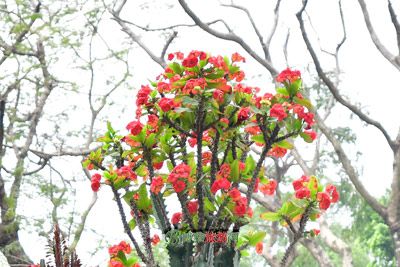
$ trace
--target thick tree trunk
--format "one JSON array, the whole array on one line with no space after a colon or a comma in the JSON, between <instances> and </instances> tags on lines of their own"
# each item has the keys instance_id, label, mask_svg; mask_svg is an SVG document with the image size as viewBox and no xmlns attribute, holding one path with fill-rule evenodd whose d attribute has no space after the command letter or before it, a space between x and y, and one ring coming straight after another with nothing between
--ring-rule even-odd
<instances>
[{"instance_id":1,"label":"thick tree trunk","mask_svg":"<svg viewBox=\"0 0 400 267\"><path fill-rule=\"evenodd\" d=\"M4 254L8 261L10 265L18 264L27 265L31 264L32 262L27 255L24 250L19 241L18 235L18 231L19 227L17 222L13 222L6 225L0 223L0 251Z\"/></svg>"}]
</instances>

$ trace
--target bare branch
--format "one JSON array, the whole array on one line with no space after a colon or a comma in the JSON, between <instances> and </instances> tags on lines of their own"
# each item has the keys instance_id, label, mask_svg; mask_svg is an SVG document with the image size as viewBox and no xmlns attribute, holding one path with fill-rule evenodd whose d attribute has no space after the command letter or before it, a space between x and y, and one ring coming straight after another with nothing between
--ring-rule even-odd
<instances>
[{"instance_id":1,"label":"bare branch","mask_svg":"<svg viewBox=\"0 0 400 267\"><path fill-rule=\"evenodd\" d=\"M399 57L400 55L400 25L395 12L393 8L390 0L388 0L388 7L392 23L395 29L397 38L397 43L399 51ZM399 61L398 63L400 64Z\"/></svg>"},{"instance_id":2,"label":"bare branch","mask_svg":"<svg viewBox=\"0 0 400 267\"><path fill-rule=\"evenodd\" d=\"M265 42L264 43L263 37L260 32L251 15L248 9L244 7L238 5L232 4L229 5L225 4L221 4L222 6L229 7L241 10L242 11L246 14L253 28L253 29L257 36L259 40L259 42L264 52L264 55L266 59L270 61L270 55L268 49Z\"/></svg>"},{"instance_id":3,"label":"bare branch","mask_svg":"<svg viewBox=\"0 0 400 267\"><path fill-rule=\"evenodd\" d=\"M361 8L367 28L370 34L370 36L374 44L380 53L395 67L399 70L400 70L400 58L393 55L382 43L378 37L372 25L366 5L365 1L363 0L358 0L358 2Z\"/></svg>"},{"instance_id":4,"label":"bare branch","mask_svg":"<svg viewBox=\"0 0 400 267\"><path fill-rule=\"evenodd\" d=\"M178 0L180 4L184 10L193 20L200 28L212 35L221 39L232 41L238 44L258 62L266 68L272 76L278 75L278 71L274 68L270 62L264 59L257 54L242 38L233 33L223 33L215 30L205 23L188 7L187 3L183 0Z\"/></svg>"},{"instance_id":5,"label":"bare branch","mask_svg":"<svg viewBox=\"0 0 400 267\"><path fill-rule=\"evenodd\" d=\"M376 127L383 134L392 150L397 149L394 143L391 139L388 133L379 122L372 119L364 113L356 106L352 104L343 98L340 94L338 89L332 81L328 77L323 70L317 55L312 46L307 34L302 16L303 12L306 8L307 0L303 2L303 6L301 10L296 14L298 20L300 24L301 34L302 32L303 39L312 58L319 76L324 82L327 86L330 91L337 101L346 107L356 115L363 121L367 123Z\"/></svg>"},{"instance_id":6,"label":"bare branch","mask_svg":"<svg viewBox=\"0 0 400 267\"><path fill-rule=\"evenodd\" d=\"M315 113L315 118L318 124L319 128L327 138L334 148L337 155L347 175L350 179L356 189L360 194L367 202L382 218L387 219L387 211L385 207L381 204L366 190L351 162L344 151L339 141L335 137L331 130L326 126L317 113Z\"/></svg>"}]
</instances>

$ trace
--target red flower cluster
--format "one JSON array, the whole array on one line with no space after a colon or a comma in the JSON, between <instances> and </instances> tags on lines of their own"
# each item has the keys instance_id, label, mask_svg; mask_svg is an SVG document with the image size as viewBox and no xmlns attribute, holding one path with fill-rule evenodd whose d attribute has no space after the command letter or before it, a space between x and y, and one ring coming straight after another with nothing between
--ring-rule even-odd
<instances>
[{"instance_id":1,"label":"red flower cluster","mask_svg":"<svg viewBox=\"0 0 400 267\"><path fill-rule=\"evenodd\" d=\"M158 103L159 106L163 112L165 112L169 111L178 106L174 101L173 99L165 97L163 97Z\"/></svg>"},{"instance_id":2,"label":"red flower cluster","mask_svg":"<svg viewBox=\"0 0 400 267\"><path fill-rule=\"evenodd\" d=\"M190 214L193 215L197 213L198 207L198 201L196 200L192 201L191 201L187 203L187 207Z\"/></svg>"},{"instance_id":3,"label":"red flower cluster","mask_svg":"<svg viewBox=\"0 0 400 267\"><path fill-rule=\"evenodd\" d=\"M253 213L251 208L247 206L247 198L241 196L240 198L235 201L235 204L233 212L236 216L243 217L247 212L247 215L251 218Z\"/></svg>"},{"instance_id":4,"label":"red flower cluster","mask_svg":"<svg viewBox=\"0 0 400 267\"><path fill-rule=\"evenodd\" d=\"M216 175L218 180L223 178L228 179L230 175L231 171L231 168L229 164L227 163L223 163L225 164L222 164L219 170Z\"/></svg>"},{"instance_id":5,"label":"red flower cluster","mask_svg":"<svg viewBox=\"0 0 400 267\"><path fill-rule=\"evenodd\" d=\"M310 179L308 176L303 175L300 179L294 180L292 184L295 191L295 197L299 199L308 198L310 197L310 191L308 187L307 189L307 185Z\"/></svg>"},{"instance_id":6,"label":"red flower cluster","mask_svg":"<svg viewBox=\"0 0 400 267\"><path fill-rule=\"evenodd\" d=\"M289 68L288 68L283 71L277 76L276 81L282 83L289 81L291 83L301 78L301 74L300 71L294 70L293 71Z\"/></svg>"},{"instance_id":7,"label":"red flower cluster","mask_svg":"<svg viewBox=\"0 0 400 267\"><path fill-rule=\"evenodd\" d=\"M108 250L110 256L117 256L118 252L121 251L126 254L130 254L132 250L129 244L124 241L122 241L117 245L111 246Z\"/></svg>"},{"instance_id":8,"label":"red flower cluster","mask_svg":"<svg viewBox=\"0 0 400 267\"><path fill-rule=\"evenodd\" d=\"M175 213L173 214L171 219L171 223L175 225L179 223L182 219L182 213L180 212Z\"/></svg>"},{"instance_id":9,"label":"red flower cluster","mask_svg":"<svg viewBox=\"0 0 400 267\"><path fill-rule=\"evenodd\" d=\"M157 195L162 189L164 185L164 184L163 180L161 176L158 176L154 178L153 179L150 186L150 191Z\"/></svg>"},{"instance_id":10,"label":"red flower cluster","mask_svg":"<svg viewBox=\"0 0 400 267\"><path fill-rule=\"evenodd\" d=\"M137 106L146 105L148 104L149 95L151 92L152 91L150 87L148 86L142 86L140 90L138 91L136 103Z\"/></svg>"},{"instance_id":11,"label":"red flower cluster","mask_svg":"<svg viewBox=\"0 0 400 267\"><path fill-rule=\"evenodd\" d=\"M214 194L216 194L217 191L221 189L228 190L230 190L229 189L231 185L230 180L229 182L226 178L223 178L215 180L211 187L211 192Z\"/></svg>"},{"instance_id":12,"label":"red flower cluster","mask_svg":"<svg viewBox=\"0 0 400 267\"><path fill-rule=\"evenodd\" d=\"M191 170L189 166L184 163L181 163L175 167L169 175L168 178L168 182L170 182L173 186L174 190L178 193L182 192L186 187L186 182L183 180L187 180L189 178Z\"/></svg>"},{"instance_id":13,"label":"red flower cluster","mask_svg":"<svg viewBox=\"0 0 400 267\"><path fill-rule=\"evenodd\" d=\"M337 191L336 187L330 184L326 186L325 191L326 192L321 192L317 193L317 200L319 203L319 205L320 209L325 210L327 210L330 206L331 203L335 203L338 202L339 198L339 194Z\"/></svg>"},{"instance_id":14,"label":"red flower cluster","mask_svg":"<svg viewBox=\"0 0 400 267\"><path fill-rule=\"evenodd\" d=\"M305 130L304 133L308 135L311 139L312 140L314 141L317 137L317 133L315 131L311 130Z\"/></svg>"},{"instance_id":15,"label":"red flower cluster","mask_svg":"<svg viewBox=\"0 0 400 267\"><path fill-rule=\"evenodd\" d=\"M151 238L151 241L152 245L156 245L160 242L160 238L157 234L153 234L155 235Z\"/></svg>"},{"instance_id":16,"label":"red flower cluster","mask_svg":"<svg viewBox=\"0 0 400 267\"><path fill-rule=\"evenodd\" d=\"M259 190L265 195L273 195L275 192L277 185L277 184L276 180L270 179L268 184L262 184L259 186Z\"/></svg>"},{"instance_id":17,"label":"red flower cluster","mask_svg":"<svg viewBox=\"0 0 400 267\"><path fill-rule=\"evenodd\" d=\"M287 114L285 110L281 104L275 104L271 107L270 112L270 116L278 119L278 121L282 121L283 119L287 117Z\"/></svg>"},{"instance_id":18,"label":"red flower cluster","mask_svg":"<svg viewBox=\"0 0 400 267\"><path fill-rule=\"evenodd\" d=\"M136 174L132 169L131 167L127 166L122 166L122 167L116 170L117 176L127 178L133 181L135 181L137 179L137 175Z\"/></svg>"},{"instance_id":19,"label":"red flower cluster","mask_svg":"<svg viewBox=\"0 0 400 267\"><path fill-rule=\"evenodd\" d=\"M273 157L280 158L286 155L287 151L287 149L279 147L280 146L276 146L272 148L268 153L268 155Z\"/></svg>"},{"instance_id":20,"label":"red flower cluster","mask_svg":"<svg viewBox=\"0 0 400 267\"><path fill-rule=\"evenodd\" d=\"M236 53L232 54L231 58L232 62L240 62L240 61L244 62L246 61L244 57L239 54L240 53L234 52Z\"/></svg>"},{"instance_id":21,"label":"red flower cluster","mask_svg":"<svg viewBox=\"0 0 400 267\"><path fill-rule=\"evenodd\" d=\"M305 113L304 107L298 104L294 104L292 107L294 113L297 114L297 115L299 119L303 119L307 124L307 126L308 128L312 126L315 122L314 121L314 114L310 112Z\"/></svg>"},{"instance_id":22,"label":"red flower cluster","mask_svg":"<svg viewBox=\"0 0 400 267\"><path fill-rule=\"evenodd\" d=\"M255 249L257 254L261 255L263 251L263 244L262 242L258 242L256 245Z\"/></svg>"},{"instance_id":23,"label":"red flower cluster","mask_svg":"<svg viewBox=\"0 0 400 267\"><path fill-rule=\"evenodd\" d=\"M94 192L97 192L99 190L100 186L101 175L96 173L97 174L92 175L91 180L91 187Z\"/></svg>"},{"instance_id":24,"label":"red flower cluster","mask_svg":"<svg viewBox=\"0 0 400 267\"><path fill-rule=\"evenodd\" d=\"M126 129L130 131L131 134L135 136L139 134L142 130L143 128L143 124L139 121L133 121L129 123L126 127Z\"/></svg>"},{"instance_id":25,"label":"red flower cluster","mask_svg":"<svg viewBox=\"0 0 400 267\"><path fill-rule=\"evenodd\" d=\"M239 110L238 115L238 122L241 122L246 120L250 117L251 113L250 112L250 108L248 107L243 107Z\"/></svg>"}]
</instances>

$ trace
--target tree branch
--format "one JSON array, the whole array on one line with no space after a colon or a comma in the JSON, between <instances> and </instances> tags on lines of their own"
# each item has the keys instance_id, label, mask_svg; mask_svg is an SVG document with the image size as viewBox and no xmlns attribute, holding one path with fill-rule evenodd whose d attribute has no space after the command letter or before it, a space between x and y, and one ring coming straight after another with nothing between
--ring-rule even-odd
<instances>
[{"instance_id":1,"label":"tree branch","mask_svg":"<svg viewBox=\"0 0 400 267\"><path fill-rule=\"evenodd\" d=\"M224 33L217 31L213 29L208 25L202 21L200 19L188 6L184 0L178 0L180 4L184 10L200 28L212 35L218 38L226 40L232 41L238 44L258 62L266 68L271 74L273 76L277 75L278 71L274 68L270 62L260 57L242 38L233 33Z\"/></svg>"},{"instance_id":2,"label":"tree branch","mask_svg":"<svg viewBox=\"0 0 400 267\"><path fill-rule=\"evenodd\" d=\"M347 108L356 115L363 121L367 123L376 127L383 134L392 150L397 149L394 143L387 132L379 122L372 119L361 111L360 109L343 98L340 94L338 89L332 81L328 77L324 72L322 68L319 60L312 46L305 29L304 22L302 18L303 11L306 9L307 0L304 0L302 8L296 15L299 22L302 35L303 39L312 58L319 76L324 82L327 86L330 91L337 101ZM363 0L359 0L360 3Z\"/></svg>"}]
</instances>

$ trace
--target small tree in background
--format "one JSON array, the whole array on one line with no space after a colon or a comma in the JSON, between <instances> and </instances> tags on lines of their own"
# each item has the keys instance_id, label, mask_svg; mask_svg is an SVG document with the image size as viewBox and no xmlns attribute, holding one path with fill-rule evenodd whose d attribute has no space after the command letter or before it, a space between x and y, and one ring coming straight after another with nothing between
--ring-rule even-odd
<instances>
[{"instance_id":1,"label":"small tree in background","mask_svg":"<svg viewBox=\"0 0 400 267\"><path fill-rule=\"evenodd\" d=\"M280 85L275 94L269 93L258 95L260 89L242 84L245 75L237 64L246 60L236 52L232 57L211 56L201 51L193 51L185 57L182 53L169 54L168 58L171 62L151 86L142 86L138 93L136 119L127 125L128 135L119 135L108 122L108 132L98 140L104 144L97 152L92 152L83 165L90 170L101 170L103 174L95 173L92 177L92 190L98 191L102 180L112 189L125 230L139 257L131 256L131 246L124 242L110 248L110 266L137 266L140 259L146 266L157 266L151 246L158 243L159 236L151 233L150 224L154 220L169 240L167 247L171 266L234 266L239 262L241 253L249 246L254 246L257 252L262 252L262 242L267 232L259 231L243 233L240 239L230 237L248 223L253 214L250 204L252 194L260 191L266 195L273 195L278 184L265 176L263 165L267 156L282 157L293 146L289 140L298 136L311 143L316 137L316 133L311 130L314 120L310 102L302 96L300 72L288 69L279 74L276 79ZM314 176L303 176L293 182L294 192L276 212L268 212L261 215L264 220L277 221L291 230L292 237L280 264L284 267L295 245L301 238L316 235L318 231L306 231L306 221L317 219L331 204L338 201L339 196L334 186L328 185L324 188ZM165 205L166 197L176 196L181 209L170 216ZM132 232L136 227L139 231L143 242L144 252ZM122 203L127 203L131 211L128 219ZM251 150L254 145L262 148L258 156ZM176 233L185 234L185 238L177 238Z\"/></svg>"}]
</instances>

